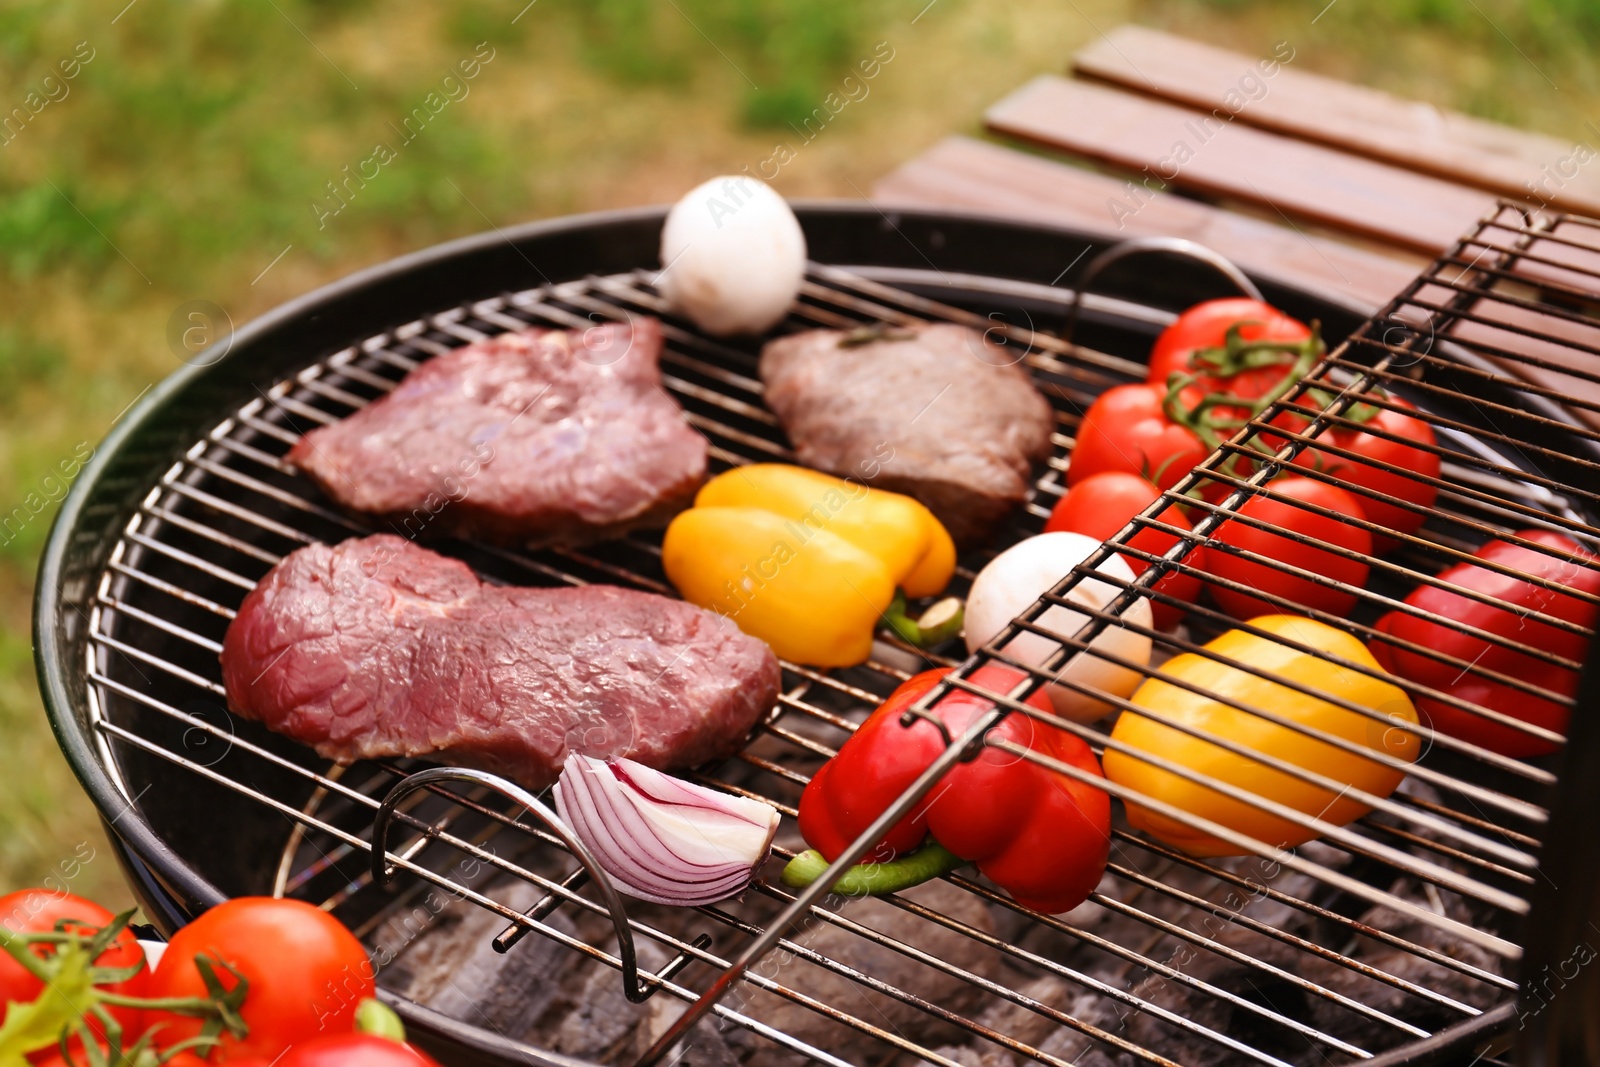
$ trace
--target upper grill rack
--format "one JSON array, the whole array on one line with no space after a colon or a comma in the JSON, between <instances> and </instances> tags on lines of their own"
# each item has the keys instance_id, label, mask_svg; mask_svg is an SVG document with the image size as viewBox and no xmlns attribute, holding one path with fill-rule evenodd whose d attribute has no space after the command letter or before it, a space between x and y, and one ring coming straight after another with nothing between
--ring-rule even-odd
<instances>
[{"instance_id":1,"label":"upper grill rack","mask_svg":"<svg viewBox=\"0 0 1600 1067\"><path fill-rule=\"evenodd\" d=\"M685 1001L731 986L731 964L771 947L812 970L756 969L717 1017L813 1058L842 1063L868 1038L918 1061L957 1063L896 1011L943 1022L945 1033L1045 1063L1071 1063L1090 1045L1106 1056L1155 1064L1222 1054L1256 1063L1365 1058L1509 1002L1516 988L1495 958L1513 959L1553 774L1542 762L1511 759L1420 730L1434 747L1400 792L1365 819L1290 854L1254 843L1264 862L1195 860L1117 825L1109 875L1088 905L1066 917L1035 917L973 878L949 879L980 911L895 898L896 934L880 931L832 905L806 908L807 934L779 938L794 895L766 879L743 901L629 922L636 939L656 944L672 962L641 978ZM455 309L355 345L266 390L196 443L149 494L110 559L90 619L90 709L105 762L132 805L144 795L121 775L122 760L140 754L240 794L287 819L278 888L336 909L380 943L398 910L437 886L605 965L620 965L616 949L550 921L555 909L602 913L554 839L479 794L430 789L398 815L413 835L390 849L394 864L412 877L394 894L375 889L366 870L372 812L408 765L312 770L308 753L233 723L226 714L215 655L234 604L278 558L302 544L371 532L323 503L280 459L305 428L333 421L385 391L423 358L528 322L570 327L635 313L666 314L645 273L543 287ZM1536 432L1548 417L1502 402L1506 396L1567 397L1504 372L1488 360L1573 372L1549 350L1522 359L1501 337L1473 336L1500 311L1584 326L1566 305L1600 289L1600 274L1573 263L1591 224L1557 219L1537 227L1507 207L1481 226L1316 372L1332 403L1309 404L1305 388L1285 399L1314 421L1288 438L1282 460L1333 425L1373 381L1415 399L1438 434L1445 466L1428 526L1386 562L1375 559L1370 608L1395 607L1407 589L1491 537L1528 525L1551 526L1592 545L1594 493L1550 476ZM786 664L782 702L739 759L701 779L773 803L789 817L809 772L849 734L857 714L906 678L913 652L886 632L874 660L860 668L826 673ZM722 464L792 458L761 398L751 353L704 339L667 319L666 381ZM1252 493L1272 495L1263 471L1245 480L1219 473L1220 455L1117 538L1119 551L1155 564L1081 634L1049 634L1067 649L1082 647L1140 596L1163 569L1189 570L1188 551ZM1057 449L1012 537L1034 532L1058 494L1080 414L1104 387L1142 376L1142 365L1015 325L1003 327L1058 406ZM611 581L667 593L656 536L636 535L595 549L518 552L461 543L451 547L488 577L525 583ZM942 318L993 330L992 319L885 284L933 285L920 271L862 275L814 265L796 319L809 326ZM1125 547L1134 528L1162 528L1161 511L1205 478L1232 489L1164 559ZM915 962L900 974L852 965L809 948L818 929ZM839 1036L806 1040L763 1023L775 996L836 1022ZM1146 631L1162 650L1191 651L1234 621L1206 607L1191 610L1188 636ZM1474 423L1454 417L1462 392L1429 382L1448 373L1500 390ZM506 874L534 884L547 898L526 915L502 900ZM1597 347L1527 321L1520 335L1595 356ZM818 997L815 971L831 972L853 996ZM1056 721L1104 752L1107 730ZM925 947L933 931L955 936L959 959ZM1002 709L1039 716L1017 693L993 695ZM987 557L963 558L955 592ZM1037 627L1048 597L1015 624ZM1444 342L1486 359L1464 366ZM1015 287L989 284L995 302L1015 297ZM1592 474L1593 459L1560 457Z\"/></svg>"}]
</instances>

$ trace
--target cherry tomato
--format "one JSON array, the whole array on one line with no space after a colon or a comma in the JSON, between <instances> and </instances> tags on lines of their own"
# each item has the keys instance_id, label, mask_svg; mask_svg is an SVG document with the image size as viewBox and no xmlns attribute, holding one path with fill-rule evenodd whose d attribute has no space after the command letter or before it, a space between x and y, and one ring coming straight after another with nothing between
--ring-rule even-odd
<instances>
[{"instance_id":1,"label":"cherry tomato","mask_svg":"<svg viewBox=\"0 0 1600 1067\"><path fill-rule=\"evenodd\" d=\"M1151 351L1147 382L1165 388L1172 374L1198 374L1196 383L1200 392L1225 391L1253 401L1271 391L1291 368L1292 356L1279 364L1245 370L1229 378L1218 378L1203 361L1193 360L1198 351L1225 346L1228 328L1243 322L1238 336L1245 341L1303 342L1311 337L1310 328L1266 303L1248 298L1228 298L1204 302L1186 310L1158 337Z\"/></svg>"},{"instance_id":2,"label":"cherry tomato","mask_svg":"<svg viewBox=\"0 0 1600 1067\"><path fill-rule=\"evenodd\" d=\"M1132 518L1160 498L1161 491L1147 479L1124 472L1104 472L1087 478L1070 488L1056 504L1044 528L1046 532L1066 531L1083 534L1104 541L1122 529ZM1197 599L1202 583L1197 575L1171 572L1155 583L1156 590L1191 604ZM1163 554L1179 542L1180 537L1145 527L1135 534L1128 545L1153 554ZM1167 630L1177 625L1184 617L1183 609L1151 600L1155 626ZM1188 531L1191 525L1178 507L1171 505L1157 515L1160 522ZM1148 562L1131 555L1123 557L1137 577L1148 567ZM1186 564L1200 569L1203 547L1196 546L1185 559Z\"/></svg>"},{"instance_id":3,"label":"cherry tomato","mask_svg":"<svg viewBox=\"0 0 1600 1067\"><path fill-rule=\"evenodd\" d=\"M61 920L79 920L70 927L82 933L109 925L114 919L113 914L99 905L77 896L43 889L26 889L0 897L0 924L17 933L49 932ZM8 954L0 953L0 1019L4 1016L6 1003L27 1003L36 1000L44 985ZM99 966L114 968L132 967L143 963L144 954L132 932L125 929L96 962ZM123 1029L125 1045L132 1043L143 1030L144 1014L138 1009L113 1007L108 1009ZM129 980L106 987L109 991L130 996L144 996L151 975L146 967ZM30 1055L30 1059L45 1059L52 1055L53 1046ZM99 1023L91 1019L90 1026L93 1033L103 1033ZM45 946L37 946L34 951L41 956L48 955ZM74 1036L71 1047L82 1047Z\"/></svg>"},{"instance_id":4,"label":"cherry tomato","mask_svg":"<svg viewBox=\"0 0 1600 1067\"><path fill-rule=\"evenodd\" d=\"M1294 464L1321 470L1346 482L1428 508L1436 501L1437 487L1408 476L1407 472L1426 478L1437 478L1440 471L1440 456L1408 442L1432 447L1437 441L1432 428L1421 419L1406 413L1415 407L1394 396L1387 400L1405 411L1373 406L1376 413L1359 428L1340 426L1321 435L1319 440L1356 454L1354 459L1309 447L1295 457ZM1359 496L1367 517L1373 522L1403 534L1416 533L1426 516L1371 497ZM1398 543L1394 538L1380 535L1374 536L1374 548L1380 552L1388 551ZM1372 464L1388 464L1400 469L1394 472ZM1392 435L1400 440L1390 440L1382 434Z\"/></svg>"},{"instance_id":5,"label":"cherry tomato","mask_svg":"<svg viewBox=\"0 0 1600 1067\"><path fill-rule=\"evenodd\" d=\"M438 1067L435 1061L411 1045L368 1034L351 1033L325 1036L296 1046L276 1063L276 1067Z\"/></svg>"},{"instance_id":6,"label":"cherry tomato","mask_svg":"<svg viewBox=\"0 0 1600 1067\"><path fill-rule=\"evenodd\" d=\"M1377 622L1378 631L1492 672L1520 679L1569 698L1576 695L1579 674L1447 624L1454 623L1485 631L1497 637L1583 663L1589 643L1585 637L1530 617L1534 612L1592 629L1600 612L1594 603L1464 561L1439 573L1439 580L1493 599L1497 603L1486 603L1431 584L1417 587L1405 600L1408 605L1442 617L1446 623L1392 610ZM1399 676L1477 705L1552 731L1565 733L1570 715L1568 707L1405 648L1374 639L1370 648L1384 668ZM1583 561L1577 563L1499 539L1486 543L1474 556L1591 596L1600 595L1600 559L1560 533L1527 530L1517 536ZM1505 755L1519 758L1552 753L1557 745L1420 694L1415 704L1435 729Z\"/></svg>"},{"instance_id":7,"label":"cherry tomato","mask_svg":"<svg viewBox=\"0 0 1600 1067\"><path fill-rule=\"evenodd\" d=\"M195 959L198 954L233 966L250 984L241 1013L250 1033L242 1040L224 1033L211 1061L232 1063L234 1059L255 1056L272 1060L290 1046L329 1033L351 1032L359 1001L375 995L374 969L359 941L332 915L301 901L268 898L239 898L214 907L174 935L151 979L150 997L204 997L205 987ZM150 1025L163 1024L156 1041L164 1048L199 1035L200 1021L168 1013L151 1013ZM226 989L236 984L220 965L215 972Z\"/></svg>"},{"instance_id":8,"label":"cherry tomato","mask_svg":"<svg viewBox=\"0 0 1600 1067\"><path fill-rule=\"evenodd\" d=\"M1192 431L1171 421L1163 410L1166 388L1144 384L1130 384L1112 388L1100 396L1089 409L1080 426L1067 475L1068 486L1074 486L1097 473L1117 471L1143 476L1164 489L1172 487L1209 453Z\"/></svg>"},{"instance_id":9,"label":"cherry tomato","mask_svg":"<svg viewBox=\"0 0 1600 1067\"><path fill-rule=\"evenodd\" d=\"M1341 488L1293 474L1270 482L1267 488L1276 498L1254 495L1237 510L1239 515L1266 523L1267 529L1252 527L1230 518L1214 532L1212 541L1252 552L1266 558L1357 587L1364 585L1370 567L1363 561L1347 558L1314 544L1303 544L1279 531L1367 555L1371 551L1371 537L1365 529L1301 508L1296 502L1322 507L1342 516L1364 517L1360 500ZM1290 605L1276 605L1252 595L1211 584L1212 595L1223 608L1243 620L1262 614L1294 611L1293 605L1344 615L1356 604L1357 596L1219 549L1208 549L1204 563L1208 573L1290 601Z\"/></svg>"}]
</instances>

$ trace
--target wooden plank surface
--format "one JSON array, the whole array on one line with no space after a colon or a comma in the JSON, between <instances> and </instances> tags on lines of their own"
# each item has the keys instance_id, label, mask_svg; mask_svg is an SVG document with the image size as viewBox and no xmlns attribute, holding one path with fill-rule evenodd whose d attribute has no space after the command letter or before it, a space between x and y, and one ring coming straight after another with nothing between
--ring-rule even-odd
<instances>
[{"instance_id":1,"label":"wooden plank surface","mask_svg":"<svg viewBox=\"0 0 1600 1067\"><path fill-rule=\"evenodd\" d=\"M1301 219L1432 255L1448 247L1492 206L1492 198L1484 192L1233 122L1221 123L1210 115L1103 86L1043 75L990 108L985 119L991 130L1119 167L1140 176L1141 184L1127 191L1125 211L1133 212L1159 183L1157 175L1177 187L1257 205L1290 219Z\"/></svg>"},{"instance_id":2,"label":"wooden plank surface","mask_svg":"<svg viewBox=\"0 0 1600 1067\"><path fill-rule=\"evenodd\" d=\"M1570 322L1547 314L1484 300L1471 309L1493 323L1464 322L1452 329L1449 336L1496 347L1571 368L1571 374L1518 359L1486 356L1510 374L1553 392L1549 399L1561 404L1592 429L1600 430L1600 358L1583 349L1600 343L1600 330L1591 324Z\"/></svg>"},{"instance_id":3,"label":"wooden plank surface","mask_svg":"<svg viewBox=\"0 0 1600 1067\"><path fill-rule=\"evenodd\" d=\"M1141 210L1119 219L1107 205L1126 191L1123 181L970 138L949 137L875 183L874 200L884 205L960 208L1074 227L1113 239L1152 235L1187 237L1213 248L1247 270L1271 275L1309 290L1342 295L1371 310L1383 304L1426 266L1424 257L1410 253L1380 253L1163 193L1153 195Z\"/></svg>"},{"instance_id":4,"label":"wooden plank surface","mask_svg":"<svg viewBox=\"0 0 1600 1067\"><path fill-rule=\"evenodd\" d=\"M1591 428L1600 429L1600 318L1595 311L1600 298L1600 228L1568 220L1557 225L1548 237L1535 238L1510 270L1515 277L1528 279L1532 286L1550 286L1554 289L1541 295L1537 289L1507 288L1497 300L1486 300L1474 305L1473 311L1491 323L1503 323L1507 329L1476 323L1462 323L1452 334L1494 345L1551 363L1550 368L1521 360L1499 360L1511 373L1553 391L1564 404ZM1465 250L1469 258L1488 248L1515 248L1518 235L1510 230L1490 229L1484 236L1484 245ZM1519 307L1516 302L1541 300L1549 302L1537 307Z\"/></svg>"},{"instance_id":5,"label":"wooden plank surface","mask_svg":"<svg viewBox=\"0 0 1600 1067\"><path fill-rule=\"evenodd\" d=\"M1208 112L1217 109L1234 112L1236 122L1288 134L1516 198L1590 215L1600 215L1600 156L1559 139L1490 122L1297 69L1291 59L1265 78L1259 60L1143 27L1124 24L1074 55L1075 73Z\"/></svg>"}]
</instances>

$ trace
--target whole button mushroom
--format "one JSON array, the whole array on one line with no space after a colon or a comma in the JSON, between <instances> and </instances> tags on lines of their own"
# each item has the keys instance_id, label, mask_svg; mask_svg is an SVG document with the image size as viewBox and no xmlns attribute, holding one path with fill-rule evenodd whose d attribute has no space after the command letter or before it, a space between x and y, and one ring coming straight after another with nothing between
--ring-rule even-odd
<instances>
[{"instance_id":1,"label":"whole button mushroom","mask_svg":"<svg viewBox=\"0 0 1600 1067\"><path fill-rule=\"evenodd\" d=\"M671 306L707 333L720 336L760 334L781 321L795 301L804 273L807 247L799 223L785 200L763 182L740 175L716 177L689 191L669 212L662 233L659 287Z\"/></svg>"}]
</instances>

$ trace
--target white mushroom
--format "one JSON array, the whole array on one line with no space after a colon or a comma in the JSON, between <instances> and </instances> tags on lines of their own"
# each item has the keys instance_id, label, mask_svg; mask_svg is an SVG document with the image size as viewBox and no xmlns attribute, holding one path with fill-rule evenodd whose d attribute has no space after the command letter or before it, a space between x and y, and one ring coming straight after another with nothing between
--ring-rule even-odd
<instances>
[{"instance_id":1,"label":"white mushroom","mask_svg":"<svg viewBox=\"0 0 1600 1067\"><path fill-rule=\"evenodd\" d=\"M969 653L989 643L1015 618L1101 546L1101 542L1080 534L1054 531L1026 539L997 556L976 576L966 603L965 636ZM1120 697L1128 697L1142 681L1141 673L1089 654L1077 653L1056 676ZM1092 640L1089 647L1143 666L1148 663L1152 647L1151 638L1112 624ZM1057 713L1078 722L1092 722L1108 713L1113 705L1062 684L1050 684L1046 690ZM1005 645L1002 651L1019 662L1040 665L1064 646L1040 634L1024 631ZM1083 579L1072 588L1066 599L1092 610L1103 609L1122 589L1094 579ZM1092 617L1058 604L1047 609L1035 624L1070 639ZM1119 556L1112 555L1094 569L1118 580L1133 581L1133 572ZM1150 627L1152 617L1148 601L1141 599L1129 607L1121 616L1133 624Z\"/></svg>"},{"instance_id":2,"label":"white mushroom","mask_svg":"<svg viewBox=\"0 0 1600 1067\"><path fill-rule=\"evenodd\" d=\"M783 198L764 183L743 175L716 177L688 192L669 212L662 232L660 288L672 307L707 332L718 336L760 334L781 320L792 306L803 278L806 256L806 242L796 217Z\"/></svg>"}]
</instances>

